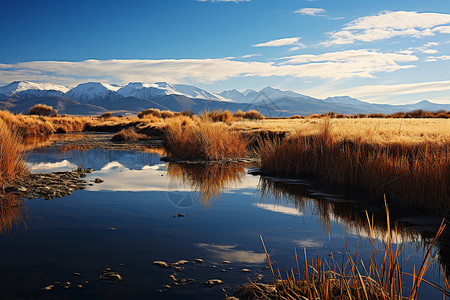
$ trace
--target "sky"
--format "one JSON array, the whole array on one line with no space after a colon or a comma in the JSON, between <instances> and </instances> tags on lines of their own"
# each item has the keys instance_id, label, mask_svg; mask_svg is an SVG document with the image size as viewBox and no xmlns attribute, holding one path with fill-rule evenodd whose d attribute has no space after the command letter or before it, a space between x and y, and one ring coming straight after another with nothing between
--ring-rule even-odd
<instances>
[{"instance_id":1,"label":"sky","mask_svg":"<svg viewBox=\"0 0 450 300\"><path fill-rule=\"evenodd\" d=\"M293 91L319 98L346 95L370 102L396 104L411 103L427 100L437 103L450 103L450 1L446 0L388 0L367 1L341 0L112 0L107 1L63 0L52 1L32 0L1 1L2 13L0 20L0 86L18 80L74 86L80 83L92 81L123 85L129 82L152 82L187 83L215 92L231 89L243 90L250 89L258 90L266 86Z\"/></svg>"}]
</instances>

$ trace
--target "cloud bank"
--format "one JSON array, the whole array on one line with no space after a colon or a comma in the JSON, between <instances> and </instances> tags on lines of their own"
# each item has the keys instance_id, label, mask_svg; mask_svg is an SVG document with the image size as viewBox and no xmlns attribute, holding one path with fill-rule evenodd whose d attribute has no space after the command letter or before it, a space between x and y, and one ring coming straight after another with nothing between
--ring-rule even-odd
<instances>
[{"instance_id":1,"label":"cloud bank","mask_svg":"<svg viewBox=\"0 0 450 300\"><path fill-rule=\"evenodd\" d=\"M359 77L369 78L380 72L391 72L396 70L415 67L410 63L419 59L412 54L395 52L381 52L377 50L363 49L323 53L318 55L308 54L286 57L273 61L241 61L230 58L202 59L173 59L151 60L139 59L117 60L88 60L76 62L64 61L39 61L23 62L12 64L0 64L0 77L5 83L17 80L28 80L36 82L49 82L66 85L73 85L81 82L92 81L101 81L107 83L126 83L136 81L148 82L165 81L174 83L183 82L210 83L231 78L246 77L290 76L297 78L319 78L335 80L346 78Z\"/></svg>"},{"instance_id":2,"label":"cloud bank","mask_svg":"<svg viewBox=\"0 0 450 300\"><path fill-rule=\"evenodd\" d=\"M376 15L363 17L357 19L349 23L340 31L330 33L329 40L321 44L327 46L336 45L351 44L357 42L369 42L401 36L408 36L417 38L435 35L437 33L450 33L450 14L436 13L420 13L412 11L385 11Z\"/></svg>"}]
</instances>

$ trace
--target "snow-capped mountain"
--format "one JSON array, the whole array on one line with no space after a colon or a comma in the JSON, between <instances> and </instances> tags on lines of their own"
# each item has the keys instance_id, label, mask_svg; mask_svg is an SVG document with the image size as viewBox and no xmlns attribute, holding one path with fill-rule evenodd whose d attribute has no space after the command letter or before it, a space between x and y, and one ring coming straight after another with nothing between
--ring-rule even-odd
<instances>
[{"instance_id":1,"label":"snow-capped mountain","mask_svg":"<svg viewBox=\"0 0 450 300\"><path fill-rule=\"evenodd\" d=\"M217 101L234 102L230 98L224 97L218 94L213 93L196 87L191 85L181 84L174 84L173 86L175 87L177 91L189 97L198 99L213 100Z\"/></svg>"},{"instance_id":2,"label":"snow-capped mountain","mask_svg":"<svg viewBox=\"0 0 450 300\"><path fill-rule=\"evenodd\" d=\"M0 109L6 109L19 113L26 113L31 106L40 103L50 105L57 109L59 113L86 115L101 114L109 111L122 114L135 114L145 109L152 108L177 111L190 110L197 112L220 109L233 111L255 109L268 116L284 116L318 114L329 112L348 114L365 113L393 113L401 111L405 112L420 109L432 111L444 110L449 112L450 104L440 104L424 101L406 105L395 105L368 103L346 96L331 97L324 99L314 98L291 91L285 91L270 87L266 87L259 91L249 90L242 92L235 90L229 90L216 94L191 85L179 84L171 84L164 82L151 83L133 82L123 86L113 85L97 82L83 83L71 89L63 86L46 83L36 83L25 81L16 81L0 88Z\"/></svg>"},{"instance_id":3,"label":"snow-capped mountain","mask_svg":"<svg viewBox=\"0 0 450 300\"><path fill-rule=\"evenodd\" d=\"M246 102L246 95L240 92L235 89L231 89L233 90L226 90L222 92L221 92L217 94L227 99L231 99L237 102Z\"/></svg>"},{"instance_id":4,"label":"snow-capped mountain","mask_svg":"<svg viewBox=\"0 0 450 300\"><path fill-rule=\"evenodd\" d=\"M133 97L145 99L149 99L156 96L160 96L176 94L181 95L178 91L176 91L174 87L167 83L163 82L153 83L131 82L117 91L118 94L125 97Z\"/></svg>"},{"instance_id":5,"label":"snow-capped mountain","mask_svg":"<svg viewBox=\"0 0 450 300\"><path fill-rule=\"evenodd\" d=\"M82 103L87 103L92 102L97 99L102 99L108 96L111 92L115 92L119 90L121 86L116 86L103 83L95 82L89 82L87 83L83 83L68 91L65 96L71 99L77 100Z\"/></svg>"},{"instance_id":6,"label":"snow-capped mountain","mask_svg":"<svg viewBox=\"0 0 450 300\"><path fill-rule=\"evenodd\" d=\"M0 94L8 97L15 96L22 98L27 98L49 96L60 96L67 92L69 89L64 86L47 83L35 83L27 81L16 81L0 88Z\"/></svg>"},{"instance_id":7,"label":"snow-capped mountain","mask_svg":"<svg viewBox=\"0 0 450 300\"><path fill-rule=\"evenodd\" d=\"M268 86L258 91L248 89L243 92L242 93L236 90L226 90L218 94L224 97L231 99L238 102L251 103L257 101L263 101L268 99L273 100L284 97L294 97L296 98L309 97L289 90L285 91L273 88Z\"/></svg>"}]
</instances>

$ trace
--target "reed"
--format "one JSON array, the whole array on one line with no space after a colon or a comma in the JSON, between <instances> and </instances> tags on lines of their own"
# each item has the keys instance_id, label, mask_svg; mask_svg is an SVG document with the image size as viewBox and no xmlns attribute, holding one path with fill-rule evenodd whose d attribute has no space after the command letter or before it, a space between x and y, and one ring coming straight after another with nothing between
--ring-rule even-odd
<instances>
[{"instance_id":1,"label":"reed","mask_svg":"<svg viewBox=\"0 0 450 300\"><path fill-rule=\"evenodd\" d=\"M24 148L20 141L21 141L21 137L18 132L15 128L11 128L0 118L0 187L3 187L8 184L14 181L14 179L18 177L27 173L27 170L25 165Z\"/></svg>"},{"instance_id":2,"label":"reed","mask_svg":"<svg viewBox=\"0 0 450 300\"><path fill-rule=\"evenodd\" d=\"M180 120L175 120L167 124L165 135L165 142L168 149L171 154L177 157L187 159L201 159L211 161L223 160L223 159L243 157L246 155L248 141L242 138L239 133L229 130L228 126L222 123L216 123L204 122L188 124L183 126Z\"/></svg>"},{"instance_id":3,"label":"reed","mask_svg":"<svg viewBox=\"0 0 450 300\"><path fill-rule=\"evenodd\" d=\"M278 176L293 177L315 177L324 183L351 186L365 189L378 196L386 194L390 200L443 213L447 213L450 208L450 141L439 143L435 142L413 143L373 143L357 138L335 138L330 124L330 119L326 118L319 133L314 135L294 134L283 140L263 141L259 150L262 170L272 172Z\"/></svg>"},{"instance_id":4,"label":"reed","mask_svg":"<svg viewBox=\"0 0 450 300\"><path fill-rule=\"evenodd\" d=\"M433 262L432 252L437 240L444 230L446 225L442 222L426 252L422 262L417 272L409 273L403 271L405 262L402 258L403 243L397 241L390 233L395 231L391 227L388 205L386 205L386 214L388 238L383 244L381 250L376 242L371 219L366 212L367 221L371 234L369 238L372 248L372 254L366 263L356 254L352 255L348 249L344 249L341 259L334 258L333 253L329 259L318 258L309 260L304 251L304 268L300 271L299 257L295 249L295 265L290 270L286 269L286 276L282 276L280 270L275 271L263 240L261 239L274 283L269 285L260 283L250 282L236 288L236 295L241 299L358 299L373 300L377 299L392 300L417 299L419 288L423 282L441 291L444 298L450 294L447 279L443 280L442 287L427 281L424 277L428 269ZM406 286L408 282L412 282L410 286Z\"/></svg>"}]
</instances>

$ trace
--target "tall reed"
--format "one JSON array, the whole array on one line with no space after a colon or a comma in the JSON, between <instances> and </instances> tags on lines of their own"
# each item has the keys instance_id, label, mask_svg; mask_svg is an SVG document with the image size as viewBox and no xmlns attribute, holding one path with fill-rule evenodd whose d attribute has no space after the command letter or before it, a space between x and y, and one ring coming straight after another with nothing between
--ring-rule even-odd
<instances>
[{"instance_id":1,"label":"tall reed","mask_svg":"<svg viewBox=\"0 0 450 300\"><path fill-rule=\"evenodd\" d=\"M341 259L336 259L331 253L331 258L327 259L318 258L309 260L304 251L304 268L300 270L299 258L295 249L295 265L290 270L286 269L286 275L281 275L280 270L275 271L262 237L261 239L273 280L273 285L250 282L237 288L236 293L240 299L356 299L375 300L410 300L417 299L419 288L422 283L426 283L441 291L444 297L450 295L448 291L450 287L446 279L443 280L442 287L424 279L425 274L433 261L432 253L434 245L446 226L443 220L426 252L419 269L411 274L404 271L405 262L402 257L403 244L394 239L391 233L397 231L391 228L388 206L386 204L386 213L388 238L380 249L376 242L373 227L373 222L367 213L367 222L371 231L369 238L372 246L372 252L366 263L356 254L352 255L348 249L344 249ZM412 282L409 286L406 282Z\"/></svg>"},{"instance_id":2,"label":"tall reed","mask_svg":"<svg viewBox=\"0 0 450 300\"><path fill-rule=\"evenodd\" d=\"M8 184L12 182L18 176L26 174L27 170L25 165L24 152L24 148L20 141L21 141L21 137L17 130L12 129L0 118L0 186L3 187Z\"/></svg>"},{"instance_id":3,"label":"tall reed","mask_svg":"<svg viewBox=\"0 0 450 300\"><path fill-rule=\"evenodd\" d=\"M445 213L450 210L450 141L443 143L426 142L422 143L371 143L358 138L334 139L329 119L324 122L320 133L316 135L305 135L298 132L283 140L265 141L259 149L259 154L261 158L261 169L272 172L279 176L294 177L313 176L326 183L352 186L362 188L370 191L377 195L387 194L389 199L399 200L413 206L426 208Z\"/></svg>"}]
</instances>

